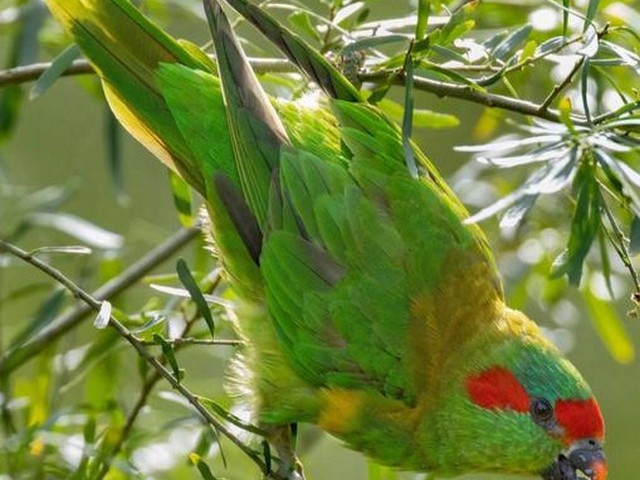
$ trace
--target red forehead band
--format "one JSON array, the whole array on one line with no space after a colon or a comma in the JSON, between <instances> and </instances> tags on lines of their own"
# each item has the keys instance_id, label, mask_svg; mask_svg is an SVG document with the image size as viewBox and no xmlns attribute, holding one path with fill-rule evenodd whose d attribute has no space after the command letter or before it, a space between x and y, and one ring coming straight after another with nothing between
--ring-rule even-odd
<instances>
[{"instance_id":1,"label":"red forehead band","mask_svg":"<svg viewBox=\"0 0 640 480\"><path fill-rule=\"evenodd\" d=\"M555 410L557 421L565 429L565 440L567 444L572 443L577 440L590 438L601 439L604 437L604 421L599 407L594 398L586 400L557 400Z\"/></svg>"},{"instance_id":2,"label":"red forehead band","mask_svg":"<svg viewBox=\"0 0 640 480\"><path fill-rule=\"evenodd\" d=\"M466 387L470 398L477 405L485 409L498 410L510 409L519 412L529 412L530 399L526 391L514 375L507 369L500 367L494 367L478 374L468 377L466 381Z\"/></svg>"}]
</instances>

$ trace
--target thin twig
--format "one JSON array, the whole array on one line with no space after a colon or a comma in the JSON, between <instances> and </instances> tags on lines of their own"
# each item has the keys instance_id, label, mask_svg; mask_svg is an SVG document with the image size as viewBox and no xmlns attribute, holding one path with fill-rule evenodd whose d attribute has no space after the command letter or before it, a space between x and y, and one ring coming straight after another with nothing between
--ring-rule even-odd
<instances>
[{"instance_id":1,"label":"thin twig","mask_svg":"<svg viewBox=\"0 0 640 480\"><path fill-rule=\"evenodd\" d=\"M494 108L498 108L555 122L560 122L560 113L556 110L548 109L541 112L539 104L501 95L484 92L468 86L439 81L423 77L414 76L414 89L430 92L440 97L449 97L464 100ZM382 72L365 73L359 76L363 82L383 83L388 81L397 85L404 85L405 79L402 71L395 71L392 76L387 70ZM586 118L574 116L572 119L576 125L587 125Z\"/></svg>"},{"instance_id":2,"label":"thin twig","mask_svg":"<svg viewBox=\"0 0 640 480\"><path fill-rule=\"evenodd\" d=\"M47 62L17 67L2 71L0 71L0 87L13 84L21 84L37 80L45 71L51 67L52 62ZM249 59L252 66L258 74L269 72L279 73L296 72L295 67L287 60L281 59L259 58ZM69 68L64 71L60 76L72 76L90 74L96 73L91 64L86 59L80 59L74 61Z\"/></svg>"},{"instance_id":3,"label":"thin twig","mask_svg":"<svg viewBox=\"0 0 640 480\"><path fill-rule=\"evenodd\" d=\"M120 432L118 437L104 461L95 477L95 480L102 480L110 471L113 459L119 454L125 442L129 436L137 419L143 408L146 404L151 393L156 385L163 377L156 371L144 382L133 408L128 415L124 426ZM185 325L178 338L183 338L190 333L192 328L200 317L199 312L196 310L186 321ZM212 283L209 291L213 291L219 283L221 276L217 275ZM173 344L176 352L189 344ZM163 354L157 358L163 365L167 362Z\"/></svg>"},{"instance_id":4,"label":"thin twig","mask_svg":"<svg viewBox=\"0 0 640 480\"><path fill-rule=\"evenodd\" d=\"M584 35L580 35L566 41L557 47L542 53L530 57L520 61L516 64L509 67L504 70L504 74L506 75L513 72L535 63L549 56L554 55L560 52L566 48L566 47L576 43L584 39Z\"/></svg>"},{"instance_id":5,"label":"thin twig","mask_svg":"<svg viewBox=\"0 0 640 480\"><path fill-rule=\"evenodd\" d=\"M132 265L121 274L108 282L91 294L94 299L103 300L112 298L120 293L136 282L150 271L186 245L198 235L199 228L194 227L180 230ZM3 353L0 359L0 375L4 375L23 365L29 360L40 353L43 347L80 325L85 316L91 311L91 307L85 303L81 303L55 319L26 344L19 345Z\"/></svg>"},{"instance_id":6,"label":"thin twig","mask_svg":"<svg viewBox=\"0 0 640 480\"><path fill-rule=\"evenodd\" d=\"M609 112L604 113L598 116L593 119L593 123L597 125L611 119L619 116L624 113L630 113L634 111L632 110L640 109L640 100L636 100L616 110ZM620 117L623 119L625 117Z\"/></svg>"},{"instance_id":7,"label":"thin twig","mask_svg":"<svg viewBox=\"0 0 640 480\"><path fill-rule=\"evenodd\" d=\"M21 84L37 80L52 64L50 61L43 63L37 63L25 66L21 66L2 71L0 71L0 87L15 84ZM78 75L91 74L95 73L93 67L85 60L75 60L60 76L74 76Z\"/></svg>"},{"instance_id":8,"label":"thin twig","mask_svg":"<svg viewBox=\"0 0 640 480\"><path fill-rule=\"evenodd\" d=\"M614 245L623 263L631 275L637 295L640 291L640 278L631 260L631 256L626 243L626 239L607 202L603 200L601 203L602 205L602 209L605 213L617 241L617 246Z\"/></svg>"},{"instance_id":9,"label":"thin twig","mask_svg":"<svg viewBox=\"0 0 640 480\"><path fill-rule=\"evenodd\" d=\"M144 384L132 409L128 415L125 424L121 430L117 439L112 446L108 456L102 464L100 469L95 476L95 480L100 480L104 478L111 468L112 459L119 454L125 441L129 436L138 417L147 403L148 399L156 384L162 379L162 375L156 370Z\"/></svg>"},{"instance_id":10,"label":"thin twig","mask_svg":"<svg viewBox=\"0 0 640 480\"><path fill-rule=\"evenodd\" d=\"M557 97L572 81L575 75L579 70L583 64L585 60L586 56L581 56L575 63L572 69L569 73L564 79L561 83L555 85L552 90L539 107L541 112L546 111L551 104Z\"/></svg>"},{"instance_id":11,"label":"thin twig","mask_svg":"<svg viewBox=\"0 0 640 480\"><path fill-rule=\"evenodd\" d=\"M201 403L199 399L164 366L157 358L153 356L134 334L115 318L112 315L109 319L109 325L117 331L137 352L151 366L199 413L206 422L225 436L244 453L266 474L270 474L273 478L277 478L273 473L268 471L265 463L259 455L241 441ZM22 260L38 269L66 288L76 297L90 306L93 311L99 312L103 303L93 297L78 286L61 272L23 250L10 243L0 240L0 252L4 251Z\"/></svg>"},{"instance_id":12,"label":"thin twig","mask_svg":"<svg viewBox=\"0 0 640 480\"><path fill-rule=\"evenodd\" d=\"M166 339L165 342L176 347L186 345L197 345L220 346L239 346L243 344L242 340L228 339L209 339L187 338L178 337L173 339ZM141 340L141 343L146 346L158 346L159 344L152 340Z\"/></svg>"}]
</instances>

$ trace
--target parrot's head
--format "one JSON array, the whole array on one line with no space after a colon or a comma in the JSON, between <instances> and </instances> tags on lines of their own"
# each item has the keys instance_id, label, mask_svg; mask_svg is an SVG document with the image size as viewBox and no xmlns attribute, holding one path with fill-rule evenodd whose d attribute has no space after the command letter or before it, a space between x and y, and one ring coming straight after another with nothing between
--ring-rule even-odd
<instances>
[{"instance_id":1,"label":"parrot's head","mask_svg":"<svg viewBox=\"0 0 640 480\"><path fill-rule=\"evenodd\" d=\"M558 352L542 335L537 327L518 312L511 311L520 318L505 329L497 342L495 337L467 354L468 363L456 386L452 385L451 398L458 397L443 409L446 413L440 417L440 435L446 436L451 456L447 461L455 463L454 456L458 456L458 465L470 470L533 474L539 474L546 480L575 480L580 479L607 480L607 469L602 444L604 437L604 423L599 406L587 384L575 367Z\"/></svg>"}]
</instances>

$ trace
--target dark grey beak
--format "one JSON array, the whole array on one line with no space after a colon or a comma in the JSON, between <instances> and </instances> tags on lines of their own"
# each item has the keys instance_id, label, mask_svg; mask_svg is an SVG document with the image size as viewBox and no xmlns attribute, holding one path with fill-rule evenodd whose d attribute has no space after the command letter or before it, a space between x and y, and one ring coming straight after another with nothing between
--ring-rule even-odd
<instances>
[{"instance_id":1,"label":"dark grey beak","mask_svg":"<svg viewBox=\"0 0 640 480\"><path fill-rule=\"evenodd\" d=\"M606 459L601 444L594 440L583 440L575 444L564 453L559 455L557 459L542 473L542 477L546 480L578 480L582 478L587 478L591 480L606 480L607 476L607 472Z\"/></svg>"}]
</instances>

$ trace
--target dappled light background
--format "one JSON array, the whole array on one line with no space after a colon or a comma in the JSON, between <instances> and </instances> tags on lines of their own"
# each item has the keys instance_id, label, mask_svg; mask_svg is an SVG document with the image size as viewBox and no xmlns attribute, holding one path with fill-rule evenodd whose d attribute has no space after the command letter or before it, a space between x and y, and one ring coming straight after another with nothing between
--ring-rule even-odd
<instances>
[{"instance_id":1,"label":"dappled light background","mask_svg":"<svg viewBox=\"0 0 640 480\"><path fill-rule=\"evenodd\" d=\"M0 146L0 202L0 214L8 218L13 204L35 192L57 198L54 210L93 223L86 232L94 241L92 256L52 255L47 259L90 291L122 270L180 228L166 169L126 134L121 133L122 190L119 194L108 165L108 115L93 78L62 79L41 97L24 105L12 136ZM566 285L566 280L548 280L550 264L566 244L570 218L565 197L557 196L543 200L524 225L516 231L500 232L495 217L483 223L499 262L510 302L536 319L590 382L601 404L607 424L607 448L611 480L633 480L640 471L640 417L637 406L640 395L640 366L629 349L619 353L618 362L604 345L576 289ZM128 413L138 393L141 365L131 348L109 331L96 331L88 317L82 327L50 348L50 362L35 360L16 371L11 378L15 402L42 402L42 416L55 411L64 416L65 405L74 405L81 397L97 413L97 421L121 425L119 407ZM219 477L241 480L260 477L243 455L226 441L221 441L229 465L225 468L217 443L203 435L202 425L167 384L158 385L138 421L125 451L146 479L200 478L187 459L201 441L207 444L207 461ZM416 129L413 135L473 212L510 191L526 174L526 170L493 170L474 161L469 153L455 151L453 147L485 142L515 131L504 119L508 115L464 102L417 92L415 106L458 116L459 127L443 129ZM33 268L13 262L0 270L0 326L4 346L38 314L44 300L52 297L51 285ZM352 451L312 427L303 427L301 434L302 459L309 479L393 479L395 473L371 468L361 454ZM180 366L186 370L188 386L230 408L231 404L223 389L223 376L232 347L193 346L179 354ZM629 275L612 256L614 301L599 275L586 275L581 286L612 305L635 345L640 337L639 319L625 315L631 308ZM47 443L60 450L60 455L71 464L81 461L84 438L73 425L82 423L82 410L66 416L60 429L30 446L34 459L45 453ZM15 242L27 250L43 246L85 243L68 235L58 219L32 226ZM150 1L151 10L168 23L171 31L203 44L208 36L201 20L182 11L172 16ZM118 308L131 313L146 305L161 310L168 300L144 282L115 300ZM97 338L110 346L91 359L91 365L80 376L52 377L46 373L48 368L75 370L74 358L82 358L82 348ZM555 7L545 4L524 16L537 30L558 29L562 18ZM195 272L206 272L216 267L198 240L180 252ZM533 79L527 88L536 91L544 75L561 78L564 65L546 65L546 71L517 73ZM509 16L522 21L522 13L495 13L498 8L518 10L516 3L498 3L486 11L510 27ZM156 268L155 275L174 274L177 255ZM401 14L384 7L373 1L375 18ZM217 336L231 339L233 335L224 318L218 322ZM494 475L464 476L464 480L506 480L513 477ZM624 2L602 2L606 8L626 11ZM6 60L9 50L0 36L0 60ZM402 104L403 90L396 88L389 96ZM255 51L258 35L247 33ZM36 415L25 404L20 415ZM423 478L414 474L399 474L402 479ZM52 397L41 391L44 384L54 392ZM607 94L606 101L616 104L615 95ZM266 86L273 91L279 87L273 80ZM409 14L412 5L402 3ZM52 57L44 50L41 59Z\"/></svg>"}]
</instances>

